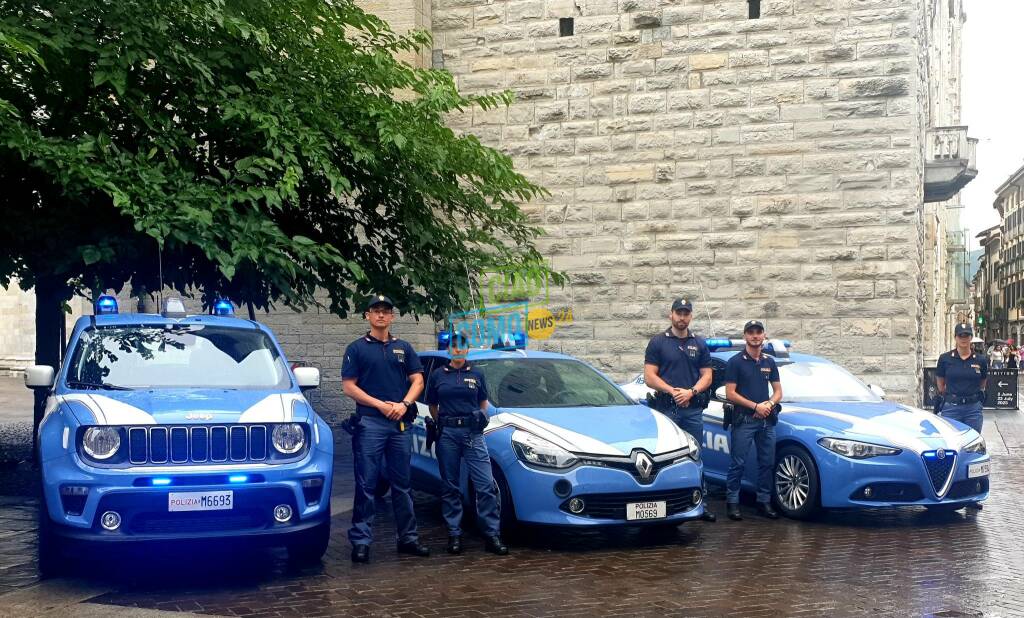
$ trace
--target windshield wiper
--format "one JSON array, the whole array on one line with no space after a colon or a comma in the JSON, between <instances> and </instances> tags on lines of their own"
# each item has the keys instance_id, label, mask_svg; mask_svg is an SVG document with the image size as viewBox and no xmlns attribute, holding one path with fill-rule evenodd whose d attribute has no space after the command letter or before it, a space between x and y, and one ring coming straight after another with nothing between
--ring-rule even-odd
<instances>
[{"instance_id":1,"label":"windshield wiper","mask_svg":"<svg viewBox=\"0 0 1024 618\"><path fill-rule=\"evenodd\" d=\"M76 380L67 380L67 386L74 388L93 388L105 390L110 390L129 391L133 390L132 388L104 382L92 382Z\"/></svg>"}]
</instances>

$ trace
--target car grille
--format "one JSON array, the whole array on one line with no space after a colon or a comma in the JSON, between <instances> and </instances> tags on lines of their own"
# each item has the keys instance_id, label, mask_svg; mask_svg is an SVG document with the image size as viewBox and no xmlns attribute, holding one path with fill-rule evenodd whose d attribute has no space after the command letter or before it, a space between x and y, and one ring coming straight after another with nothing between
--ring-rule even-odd
<instances>
[{"instance_id":1,"label":"car grille","mask_svg":"<svg viewBox=\"0 0 1024 618\"><path fill-rule=\"evenodd\" d=\"M922 454L922 457L936 495L942 496L952 473L955 468L956 459L956 452L951 450L944 450L942 459L938 455L939 451L927 451Z\"/></svg>"},{"instance_id":2,"label":"car grille","mask_svg":"<svg viewBox=\"0 0 1024 618\"><path fill-rule=\"evenodd\" d=\"M952 484L946 496L947 499L958 499L985 493L989 491L989 479L986 477L958 481Z\"/></svg>"},{"instance_id":3,"label":"car grille","mask_svg":"<svg viewBox=\"0 0 1024 618\"><path fill-rule=\"evenodd\" d=\"M585 507L584 511L575 515L599 519L626 520L626 505L630 503L660 501L666 501L666 515L670 516L691 510L696 506L693 501L693 492L699 488L693 487L683 489L655 492L604 494L584 494L573 497L583 499ZM568 505L570 500L566 500L560 507L564 512L569 512Z\"/></svg>"},{"instance_id":4,"label":"car grille","mask_svg":"<svg viewBox=\"0 0 1024 618\"><path fill-rule=\"evenodd\" d=\"M128 426L128 461L133 465L164 464L215 463L262 461L267 458L269 446L268 431L266 425L240 425L218 426L211 425L171 426Z\"/></svg>"},{"instance_id":5,"label":"car grille","mask_svg":"<svg viewBox=\"0 0 1024 618\"><path fill-rule=\"evenodd\" d=\"M128 532L136 534L183 534L222 531L233 531L260 528L267 526L268 518L255 509L250 509L240 513L218 514L209 512L193 513L143 513L131 518L128 524Z\"/></svg>"},{"instance_id":6,"label":"car grille","mask_svg":"<svg viewBox=\"0 0 1024 618\"><path fill-rule=\"evenodd\" d=\"M861 501L886 502L916 502L924 497L922 490L916 483L884 483L880 482L866 485L860 488L851 494L850 499ZM871 496L865 495L865 488L871 488Z\"/></svg>"}]
</instances>

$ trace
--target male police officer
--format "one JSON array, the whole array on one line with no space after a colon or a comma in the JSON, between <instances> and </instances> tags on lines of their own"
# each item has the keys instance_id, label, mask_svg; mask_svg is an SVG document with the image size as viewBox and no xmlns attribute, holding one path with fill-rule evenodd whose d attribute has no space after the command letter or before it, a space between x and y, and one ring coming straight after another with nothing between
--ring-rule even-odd
<instances>
[{"instance_id":1,"label":"male police officer","mask_svg":"<svg viewBox=\"0 0 1024 618\"><path fill-rule=\"evenodd\" d=\"M736 406L731 436L731 461L727 475L727 516L734 520L742 519L739 507L739 494L747 456L752 445L756 448L758 469L757 482L758 513L773 520L779 516L771 506L772 484L772 471L774 467L776 408L782 397L780 376L774 359L763 353L764 327L760 321L750 320L744 326L745 349L730 358L725 371L726 398Z\"/></svg>"},{"instance_id":2,"label":"male police officer","mask_svg":"<svg viewBox=\"0 0 1024 618\"><path fill-rule=\"evenodd\" d=\"M664 409L659 409L673 420L678 426L691 435L698 445L703 444L703 411L707 404L705 394L712 382L712 373L710 352L704 340L688 331L692 317L692 305L688 300L679 298L673 302L669 316L670 327L650 340L645 353L644 381L647 386L671 397L671 403ZM705 507L702 519L711 522L716 521L716 515Z\"/></svg>"},{"instance_id":3,"label":"male police officer","mask_svg":"<svg viewBox=\"0 0 1024 618\"><path fill-rule=\"evenodd\" d=\"M415 401L423 389L422 366L415 351L409 343L390 335L390 327L394 319L393 303L387 296L377 295L367 299L364 315L370 324L370 330L346 348L342 369L343 391L357 403L358 422L353 437L353 450L355 474L355 494L352 523L348 536L353 548L351 557L354 562L368 562L375 508L374 495L383 462L386 458L387 474L390 481L399 552L426 557L430 550L419 543L410 489L410 466L412 445L411 428L416 412Z\"/></svg>"}]
</instances>

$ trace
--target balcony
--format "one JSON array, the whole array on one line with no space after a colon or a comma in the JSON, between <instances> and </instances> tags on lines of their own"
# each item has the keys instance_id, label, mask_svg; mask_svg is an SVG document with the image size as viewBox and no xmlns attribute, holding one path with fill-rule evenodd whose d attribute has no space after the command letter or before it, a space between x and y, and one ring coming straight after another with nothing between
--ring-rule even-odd
<instances>
[{"instance_id":1,"label":"balcony","mask_svg":"<svg viewBox=\"0 0 1024 618\"><path fill-rule=\"evenodd\" d=\"M967 137L967 126L936 127L929 130L926 137L925 181L924 201L929 203L949 200L977 176L976 149L977 139Z\"/></svg>"}]
</instances>

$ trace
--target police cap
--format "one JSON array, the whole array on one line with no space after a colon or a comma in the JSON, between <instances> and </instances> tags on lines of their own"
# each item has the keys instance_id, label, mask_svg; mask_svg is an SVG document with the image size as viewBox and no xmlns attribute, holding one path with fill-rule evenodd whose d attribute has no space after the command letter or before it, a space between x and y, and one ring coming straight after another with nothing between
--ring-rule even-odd
<instances>
[{"instance_id":1,"label":"police cap","mask_svg":"<svg viewBox=\"0 0 1024 618\"><path fill-rule=\"evenodd\" d=\"M751 330L760 329L758 330L765 331L762 321L756 320L750 320L744 325L743 332L745 333Z\"/></svg>"},{"instance_id":2,"label":"police cap","mask_svg":"<svg viewBox=\"0 0 1024 618\"><path fill-rule=\"evenodd\" d=\"M974 333L971 325L967 323L958 323L955 328L955 336L966 335L973 336Z\"/></svg>"},{"instance_id":3,"label":"police cap","mask_svg":"<svg viewBox=\"0 0 1024 618\"><path fill-rule=\"evenodd\" d=\"M691 302L687 299L683 298L678 298L672 303L671 309L673 312L681 310L689 312L692 312L692 306Z\"/></svg>"},{"instance_id":4,"label":"police cap","mask_svg":"<svg viewBox=\"0 0 1024 618\"><path fill-rule=\"evenodd\" d=\"M364 306L364 311L368 311L373 307L379 305L384 305L390 308L394 308L394 302L389 297L379 294L367 296Z\"/></svg>"}]
</instances>

